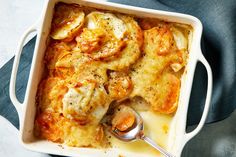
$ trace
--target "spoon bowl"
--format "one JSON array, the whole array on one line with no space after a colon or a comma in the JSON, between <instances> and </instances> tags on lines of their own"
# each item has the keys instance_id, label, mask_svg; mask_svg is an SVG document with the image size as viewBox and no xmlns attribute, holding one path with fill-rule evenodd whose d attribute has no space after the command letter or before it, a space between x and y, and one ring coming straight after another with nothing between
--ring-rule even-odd
<instances>
[{"instance_id":1,"label":"spoon bowl","mask_svg":"<svg viewBox=\"0 0 236 157\"><path fill-rule=\"evenodd\" d=\"M120 130L116 128L112 129L108 129L111 133L113 135L117 138L123 141L128 142L138 140L142 140L144 141L156 149L166 157L174 157L174 156L161 147L155 142L144 134L144 128L143 121L140 115L133 109L131 107L125 106L129 111L133 113L135 117L135 121L132 126L128 129L124 131L120 131Z\"/></svg>"}]
</instances>

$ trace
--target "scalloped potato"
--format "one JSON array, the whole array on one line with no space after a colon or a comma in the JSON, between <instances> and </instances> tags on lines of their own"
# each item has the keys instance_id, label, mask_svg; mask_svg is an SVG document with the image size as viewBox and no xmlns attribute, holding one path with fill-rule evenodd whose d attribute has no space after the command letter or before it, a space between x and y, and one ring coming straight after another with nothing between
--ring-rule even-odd
<instances>
[{"instance_id":1,"label":"scalloped potato","mask_svg":"<svg viewBox=\"0 0 236 157\"><path fill-rule=\"evenodd\" d=\"M56 5L55 10L54 17L52 22L51 37L56 40L71 40L74 36L80 29L82 26L84 22L84 18L85 14L77 5L70 5L62 3L60 5Z\"/></svg>"},{"instance_id":2,"label":"scalloped potato","mask_svg":"<svg viewBox=\"0 0 236 157\"><path fill-rule=\"evenodd\" d=\"M112 122L122 130L134 123L134 119L127 114L121 115L112 109L117 105L130 106L134 108L143 115L146 123L150 126L147 114L151 114L151 117L159 117L166 116L162 119L171 119L177 108L181 84L181 78L188 60L188 36L191 30L190 26L162 21L158 19L141 18L114 12L85 7L73 4L57 3L52 21L49 37L49 43L45 52L44 62L45 64L45 74L41 82L38 86L37 97L37 113L35 119L35 135L36 137L76 147L93 147L98 148L111 147L114 143L109 144L108 133L102 124L104 119L111 113L115 113L117 118ZM164 133L159 136L168 136L168 129L165 129ZM147 127L148 132L155 134L150 130Z\"/></svg>"}]
</instances>

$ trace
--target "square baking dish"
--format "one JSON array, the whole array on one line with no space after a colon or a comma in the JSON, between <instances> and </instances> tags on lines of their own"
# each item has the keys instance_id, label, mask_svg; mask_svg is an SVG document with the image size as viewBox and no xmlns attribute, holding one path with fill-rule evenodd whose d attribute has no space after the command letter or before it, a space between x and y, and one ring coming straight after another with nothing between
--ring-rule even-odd
<instances>
[{"instance_id":1,"label":"square baking dish","mask_svg":"<svg viewBox=\"0 0 236 157\"><path fill-rule=\"evenodd\" d=\"M211 68L201 52L200 42L202 33L202 23L195 17L184 14L148 9L100 1L84 0L46 0L42 14L38 21L24 33L18 45L14 61L10 83L10 98L17 110L20 120L19 137L20 141L27 149L39 152L69 156L92 157L92 156L107 157L117 157L120 155L131 157L152 156L147 152L143 152L143 154L137 153L133 153L123 150L115 148L104 149L86 148L80 148L70 147L44 140L39 140L35 138L33 134L34 128L34 119L36 111L35 99L38 85L42 77L44 67L43 60L46 47L46 43L50 30L54 7L57 2L74 3L99 9L109 10L144 18L146 17L151 18L156 18L170 22L174 22L191 25L193 29L192 36L189 42L189 58L185 70L181 79L181 84L180 95L178 104L178 108L173 118L169 131L169 135L167 143L167 150L177 157L180 156L185 144L199 132L203 126L205 122L209 108L212 90L212 75ZM186 121L189 101L194 73L197 62L201 62L205 66L208 77L208 81L207 92L204 110L200 121L197 127L191 133L186 133ZM19 62L24 41L28 35L36 30L37 36L30 74L27 86L24 102L21 104L17 99L15 93L15 86Z\"/></svg>"}]
</instances>

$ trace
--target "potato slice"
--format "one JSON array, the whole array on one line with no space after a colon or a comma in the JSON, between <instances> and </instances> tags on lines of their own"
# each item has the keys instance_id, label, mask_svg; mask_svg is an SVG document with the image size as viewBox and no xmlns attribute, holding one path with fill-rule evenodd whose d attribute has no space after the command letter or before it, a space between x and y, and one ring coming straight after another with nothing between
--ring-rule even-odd
<instances>
[{"instance_id":1,"label":"potato slice","mask_svg":"<svg viewBox=\"0 0 236 157\"><path fill-rule=\"evenodd\" d=\"M95 82L88 80L84 80L86 81L79 82L79 84L72 88L69 88L69 90L64 96L62 100L63 104L63 114L66 118L75 120L81 125L91 124L98 125L100 121L107 111L110 103L110 99L102 85L99 85Z\"/></svg>"},{"instance_id":2,"label":"potato slice","mask_svg":"<svg viewBox=\"0 0 236 157\"><path fill-rule=\"evenodd\" d=\"M183 33L185 32L182 32L181 28L176 27L173 26L172 25L171 30L173 34L176 45L179 51L180 57L181 55L182 61L180 62L175 62L170 65L170 67L174 70L172 71L177 72L181 70L185 65L187 61L186 62L187 58L188 42L188 40L185 34Z\"/></svg>"},{"instance_id":3,"label":"potato slice","mask_svg":"<svg viewBox=\"0 0 236 157\"><path fill-rule=\"evenodd\" d=\"M83 26L84 22L85 13L76 5L70 5L62 3L61 3L56 6L54 16L53 18L51 31L50 35L53 39L58 40L65 40L69 41L73 39L73 38L80 29Z\"/></svg>"},{"instance_id":4,"label":"potato slice","mask_svg":"<svg viewBox=\"0 0 236 157\"><path fill-rule=\"evenodd\" d=\"M115 16L114 14L108 13L104 13L96 11L93 12L86 16L86 24L87 28L91 29L95 29L98 28L102 29L110 36L114 37L119 40L123 38L126 31L126 27L123 21Z\"/></svg>"},{"instance_id":5,"label":"potato slice","mask_svg":"<svg viewBox=\"0 0 236 157\"><path fill-rule=\"evenodd\" d=\"M129 107L124 105L120 105L115 111L114 116L113 114L112 125L112 130L117 129L120 131L126 131L132 127L135 122L135 117L136 119L134 111Z\"/></svg>"},{"instance_id":6,"label":"potato slice","mask_svg":"<svg viewBox=\"0 0 236 157\"><path fill-rule=\"evenodd\" d=\"M159 84L155 90L157 91L156 96L154 99L150 99L151 104L154 111L159 111L157 112L169 114L175 112L177 108L178 101L180 89L180 79L175 76L175 75L167 73L168 74L164 74L164 75L158 84Z\"/></svg>"},{"instance_id":7,"label":"potato slice","mask_svg":"<svg viewBox=\"0 0 236 157\"><path fill-rule=\"evenodd\" d=\"M171 52L176 50L177 48L175 44L174 36L173 35L168 25L164 25L157 27L153 27L152 29L146 30L144 32L144 49L145 53L149 54L158 55L162 55L162 56L170 54Z\"/></svg>"},{"instance_id":8,"label":"potato slice","mask_svg":"<svg viewBox=\"0 0 236 157\"><path fill-rule=\"evenodd\" d=\"M76 38L77 44L78 46L84 54L95 60L103 59L107 59L120 53L122 49L125 45L125 44L126 43L121 40L116 39L115 37L111 37L105 30L105 29L98 28L94 29L90 29L84 28L82 33L78 36Z\"/></svg>"},{"instance_id":9,"label":"potato slice","mask_svg":"<svg viewBox=\"0 0 236 157\"><path fill-rule=\"evenodd\" d=\"M177 46L179 50L183 49L187 50L188 46L188 42L187 38L182 31L178 28L173 26L172 28L171 26L171 30L173 34L173 35L176 45Z\"/></svg>"}]
</instances>

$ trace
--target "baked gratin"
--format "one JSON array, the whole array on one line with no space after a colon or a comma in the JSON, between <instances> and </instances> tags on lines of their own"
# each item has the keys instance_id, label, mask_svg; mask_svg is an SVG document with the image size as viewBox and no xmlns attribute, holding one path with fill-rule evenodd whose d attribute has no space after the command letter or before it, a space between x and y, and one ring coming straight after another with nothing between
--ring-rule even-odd
<instances>
[{"instance_id":1,"label":"baked gratin","mask_svg":"<svg viewBox=\"0 0 236 157\"><path fill-rule=\"evenodd\" d=\"M73 4L58 3L55 7L48 43L44 58L45 66L45 74L41 82L38 87L37 96L37 112L35 120L35 136L41 138L75 147L90 147L99 148L114 147L118 146L115 141L105 129L102 122L108 113L111 113L114 106L124 105L129 106L138 111L143 118L146 126L147 134L164 147L166 142L159 143L167 138L169 124L178 106L178 101L181 83L181 77L184 71L188 58L188 42L192 27L182 24L165 22L157 19L141 18L130 15L125 15L120 13L85 7L79 5ZM118 117L119 127L123 128L122 123L130 123L120 120Z\"/></svg>"}]
</instances>

